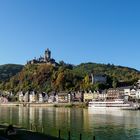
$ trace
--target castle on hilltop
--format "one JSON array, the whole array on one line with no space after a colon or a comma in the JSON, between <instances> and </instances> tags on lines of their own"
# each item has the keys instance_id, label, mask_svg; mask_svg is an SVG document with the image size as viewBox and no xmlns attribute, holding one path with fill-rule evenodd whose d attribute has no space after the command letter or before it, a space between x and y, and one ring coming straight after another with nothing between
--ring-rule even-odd
<instances>
[{"instance_id":1,"label":"castle on hilltop","mask_svg":"<svg viewBox=\"0 0 140 140\"><path fill-rule=\"evenodd\" d=\"M27 64L41 64L42 63L51 64L55 66L56 66L57 62L56 64L55 59L51 58L51 52L48 48L45 52L44 57L40 56L39 58L34 58L33 60L27 61Z\"/></svg>"}]
</instances>

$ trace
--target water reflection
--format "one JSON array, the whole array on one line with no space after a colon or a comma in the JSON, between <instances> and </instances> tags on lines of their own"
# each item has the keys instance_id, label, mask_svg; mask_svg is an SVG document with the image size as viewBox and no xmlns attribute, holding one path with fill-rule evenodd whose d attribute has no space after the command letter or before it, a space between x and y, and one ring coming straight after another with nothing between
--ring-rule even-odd
<instances>
[{"instance_id":1,"label":"water reflection","mask_svg":"<svg viewBox=\"0 0 140 140\"><path fill-rule=\"evenodd\" d=\"M62 130L62 134L66 139L67 131L71 130L72 136L72 140L79 138L79 133L83 133L83 139L90 140L94 134L95 135L96 135L98 140L115 140L121 139L119 140L132 139L138 139L140 135L140 121L139 123L140 112L138 111L115 111L117 112L111 111L95 111L86 109L54 108L39 108L33 107L29 108L23 107L0 107L0 123L8 123L22 126L26 128L30 128L31 124L43 127L44 131L44 133L49 133L49 134L57 136L59 128L60 129Z\"/></svg>"},{"instance_id":2,"label":"water reflection","mask_svg":"<svg viewBox=\"0 0 140 140\"><path fill-rule=\"evenodd\" d=\"M122 110L112 111L96 111L96 112L92 110L88 110L88 115L90 119L88 120L90 120L90 124L94 123L95 124L107 124L122 125L126 127L130 126L131 127L135 127L140 128L140 123L138 123L139 118L140 116L140 112L138 111L126 111ZM96 117L96 122L94 121L95 119Z\"/></svg>"}]
</instances>

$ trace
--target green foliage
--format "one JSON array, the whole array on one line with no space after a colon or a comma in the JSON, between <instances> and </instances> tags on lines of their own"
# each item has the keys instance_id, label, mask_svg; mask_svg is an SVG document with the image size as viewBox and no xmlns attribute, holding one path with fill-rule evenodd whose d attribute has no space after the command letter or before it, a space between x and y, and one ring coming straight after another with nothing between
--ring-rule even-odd
<instances>
[{"instance_id":1,"label":"green foliage","mask_svg":"<svg viewBox=\"0 0 140 140\"><path fill-rule=\"evenodd\" d=\"M14 65L0 67L0 74L4 75L4 73L8 73L12 71L13 71L13 73L4 78L5 77L0 77L1 79L5 79L6 80L10 77L11 77L9 81L4 81L0 83L0 89L3 90L13 90L16 92L15 93L21 90L25 91L34 89L33 90L49 92L53 90L58 91L67 91L90 90L96 90L105 89L111 87L123 86L121 85L123 84L132 85L137 80L140 78L140 72L134 69L129 68L120 66L117 66L109 64L105 65L106 64L87 63L83 63L77 66L74 66L70 64L66 64L62 60L57 67L52 66L54 65L43 64L39 64L27 65L21 70L22 66ZM91 73L96 74L105 74L107 77L107 82L106 84L102 84L98 83L91 84L91 79L90 75ZM12 77L11 76L11 75L16 75ZM19 72L18 74L16 73Z\"/></svg>"},{"instance_id":2,"label":"green foliage","mask_svg":"<svg viewBox=\"0 0 140 140\"><path fill-rule=\"evenodd\" d=\"M113 78L112 87L115 88L117 87L118 83L117 78Z\"/></svg>"},{"instance_id":3,"label":"green foliage","mask_svg":"<svg viewBox=\"0 0 140 140\"><path fill-rule=\"evenodd\" d=\"M89 77L89 75L86 75L83 80L82 85L82 89L86 90L90 90L91 88L91 81Z\"/></svg>"},{"instance_id":4,"label":"green foliage","mask_svg":"<svg viewBox=\"0 0 140 140\"><path fill-rule=\"evenodd\" d=\"M138 80L140 77L140 72L134 69L126 67L112 65L110 64L105 65L105 64L89 63L83 63L79 65L74 67L73 72L84 78L85 76L90 74L92 72L94 74L104 74L108 76L107 79L107 83L108 85L106 86L112 86L113 79L115 78L118 83L117 84L121 86L121 84L119 84L119 83L124 82L129 84L129 83L131 84Z\"/></svg>"},{"instance_id":5,"label":"green foliage","mask_svg":"<svg viewBox=\"0 0 140 140\"><path fill-rule=\"evenodd\" d=\"M8 80L13 76L15 75L22 70L23 66L21 65L11 64L7 64L5 65L0 65L0 83L4 82L2 81L7 81Z\"/></svg>"}]
</instances>

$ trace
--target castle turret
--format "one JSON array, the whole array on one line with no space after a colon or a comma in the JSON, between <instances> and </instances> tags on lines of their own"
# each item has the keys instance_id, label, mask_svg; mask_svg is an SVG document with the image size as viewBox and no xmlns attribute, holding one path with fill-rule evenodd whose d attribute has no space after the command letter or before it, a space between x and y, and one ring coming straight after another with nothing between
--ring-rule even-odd
<instances>
[{"instance_id":1,"label":"castle turret","mask_svg":"<svg viewBox=\"0 0 140 140\"><path fill-rule=\"evenodd\" d=\"M48 48L45 52L45 61L47 61L48 62L51 58L51 52Z\"/></svg>"}]
</instances>

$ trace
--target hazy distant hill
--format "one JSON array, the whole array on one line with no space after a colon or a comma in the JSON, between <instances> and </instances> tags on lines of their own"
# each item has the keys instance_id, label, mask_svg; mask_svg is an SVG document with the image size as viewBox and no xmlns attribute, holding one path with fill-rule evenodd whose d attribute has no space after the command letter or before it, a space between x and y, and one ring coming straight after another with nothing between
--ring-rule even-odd
<instances>
[{"instance_id":1,"label":"hazy distant hill","mask_svg":"<svg viewBox=\"0 0 140 140\"><path fill-rule=\"evenodd\" d=\"M60 63L59 66L55 67L52 65L45 64L41 64L27 65L22 69L23 66L17 65L7 65L2 67L3 78L1 79L7 79L13 75L16 75L11 78L9 82L5 83L2 83L0 86L1 89L6 89L8 90L13 89L16 91L33 89L39 91L50 91L54 90L58 91L62 91L67 90L65 91L78 90L97 89L101 88L102 89L112 87L115 85L118 86L123 86L120 84L124 83L130 85L134 84L140 77L140 71L131 68L107 64L87 63L83 63L79 65L75 66L70 64ZM91 73L96 74L103 74L107 75L107 84L105 85L96 84L92 85L91 84L90 78L89 78ZM20 72L17 74L15 73ZM6 76L3 75L6 74Z\"/></svg>"},{"instance_id":2,"label":"hazy distant hill","mask_svg":"<svg viewBox=\"0 0 140 140\"><path fill-rule=\"evenodd\" d=\"M10 78L15 75L22 70L23 66L24 65L10 64L6 64L4 65L0 65L0 82L7 80Z\"/></svg>"}]
</instances>

